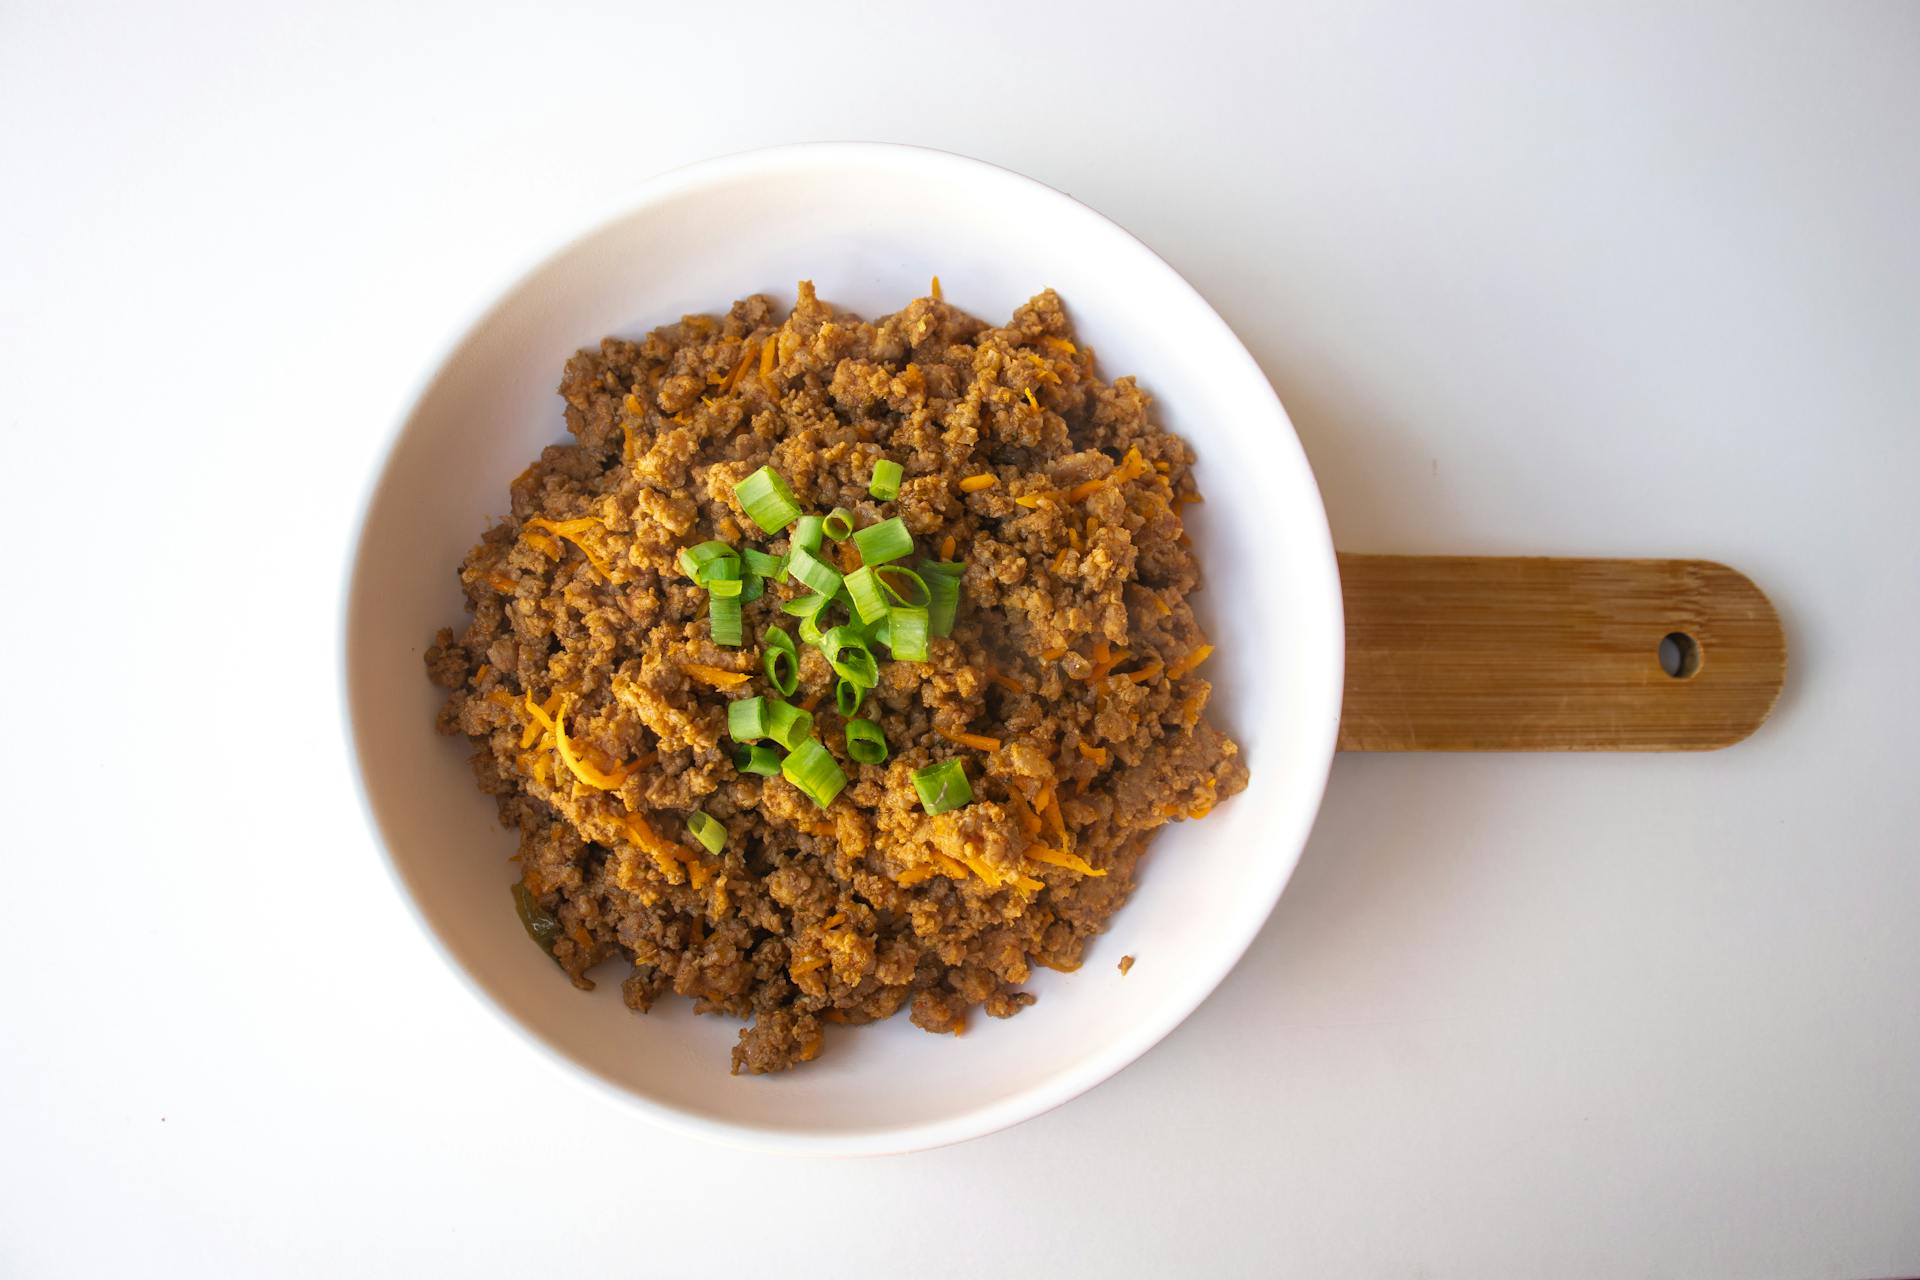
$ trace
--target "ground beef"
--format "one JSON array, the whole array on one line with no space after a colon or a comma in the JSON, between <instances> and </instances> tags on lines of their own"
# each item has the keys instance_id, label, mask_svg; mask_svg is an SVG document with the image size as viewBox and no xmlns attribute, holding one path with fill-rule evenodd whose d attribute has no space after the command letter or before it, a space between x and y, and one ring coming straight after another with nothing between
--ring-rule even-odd
<instances>
[{"instance_id":1,"label":"ground beef","mask_svg":"<svg viewBox=\"0 0 1920 1280\"><path fill-rule=\"evenodd\" d=\"M750 1020L732 1055L735 1072L784 1070L820 1054L827 1024L863 1024L901 1011L929 1032L960 1034L973 1008L1004 1018L1028 1005L1032 965L1070 970L1128 896L1151 833L1245 787L1237 746L1200 717L1210 688L1194 669L1208 651L1186 600L1200 579L1180 513L1193 494L1187 445L1151 422L1148 397L1128 377L1104 384L1050 290L992 329L932 295L871 324L832 309L804 282L788 315L762 296L736 302L725 317L689 316L638 341L610 338L570 359L560 388L574 444L550 447L511 484L511 515L484 533L459 570L473 616L460 636L444 629L426 655L429 677L450 691L438 727L471 739L478 782L519 837L519 904L530 931L578 987L602 961L626 960L625 1002L639 1012L670 990L705 1011ZM879 766L849 760L826 661L803 644L799 700L851 781L825 810L785 781L736 772L725 733L729 700L766 693L758 643L799 584L771 583L745 610L745 647L712 642L706 595L676 567L678 549L711 538L783 553L786 537L765 538L736 502L734 484L770 463L810 512L847 506L861 525L900 515L925 556L965 560L959 621L923 663L886 661L859 714L882 727L892 754ZM912 771L952 756L964 759L976 802L930 818L909 782ZM725 824L726 846L712 856L686 833L695 808ZM895 501L868 496L874 462L887 457L906 471ZM843 569L858 565L851 542L827 547Z\"/></svg>"}]
</instances>

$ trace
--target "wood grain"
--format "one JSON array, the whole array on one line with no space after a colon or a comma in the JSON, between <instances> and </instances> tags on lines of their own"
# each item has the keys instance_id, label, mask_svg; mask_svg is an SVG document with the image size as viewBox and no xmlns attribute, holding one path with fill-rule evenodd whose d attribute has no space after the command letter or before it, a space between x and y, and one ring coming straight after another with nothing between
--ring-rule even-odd
<instances>
[{"instance_id":1,"label":"wood grain","mask_svg":"<svg viewBox=\"0 0 1920 1280\"><path fill-rule=\"evenodd\" d=\"M1346 679L1339 748L1363 751L1711 750L1739 742L1764 722L1780 693L1786 669L1785 637L1772 604L1749 578L1709 561L1348 555L1339 555L1346 614ZM1661 638L1676 632L1693 638L1698 668L1682 678L1666 674L1658 654Z\"/></svg>"}]
</instances>

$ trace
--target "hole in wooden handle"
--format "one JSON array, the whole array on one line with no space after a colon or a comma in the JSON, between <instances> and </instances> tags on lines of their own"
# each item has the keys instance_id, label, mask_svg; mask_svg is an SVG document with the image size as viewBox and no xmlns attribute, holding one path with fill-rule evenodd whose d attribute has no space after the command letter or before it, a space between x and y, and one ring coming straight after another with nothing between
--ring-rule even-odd
<instances>
[{"instance_id":1,"label":"hole in wooden handle","mask_svg":"<svg viewBox=\"0 0 1920 1280\"><path fill-rule=\"evenodd\" d=\"M1726 566L1707 561L1340 555L1346 614L1346 682L1339 746L1346 750L1699 750L1728 746L1752 733L1770 713L1784 681L1787 648L1776 612L1752 581Z\"/></svg>"}]
</instances>

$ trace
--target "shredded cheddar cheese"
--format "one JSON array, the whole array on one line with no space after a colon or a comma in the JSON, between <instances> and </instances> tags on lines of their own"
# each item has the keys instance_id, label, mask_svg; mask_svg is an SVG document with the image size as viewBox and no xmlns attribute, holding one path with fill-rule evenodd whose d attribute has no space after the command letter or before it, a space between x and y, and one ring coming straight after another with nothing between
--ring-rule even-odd
<instances>
[{"instance_id":1,"label":"shredded cheddar cheese","mask_svg":"<svg viewBox=\"0 0 1920 1280\"><path fill-rule=\"evenodd\" d=\"M931 276L930 291L931 298L937 301L943 300L943 293L941 283L938 275Z\"/></svg>"},{"instance_id":2,"label":"shredded cheddar cheese","mask_svg":"<svg viewBox=\"0 0 1920 1280\"><path fill-rule=\"evenodd\" d=\"M1166 673L1169 679L1177 679L1192 671L1209 657L1214 651L1214 646L1210 644L1201 644L1166 668Z\"/></svg>"},{"instance_id":3,"label":"shredded cheddar cheese","mask_svg":"<svg viewBox=\"0 0 1920 1280\"><path fill-rule=\"evenodd\" d=\"M751 677L746 673L737 672L704 664L690 663L683 665L683 672L717 690L729 689L744 683Z\"/></svg>"},{"instance_id":4,"label":"shredded cheddar cheese","mask_svg":"<svg viewBox=\"0 0 1920 1280\"><path fill-rule=\"evenodd\" d=\"M1036 844L1025 850L1024 856L1040 862L1074 871L1083 876L1104 877L1107 873L1105 869L1095 868L1077 855L1057 850L1048 845Z\"/></svg>"},{"instance_id":5,"label":"shredded cheddar cheese","mask_svg":"<svg viewBox=\"0 0 1920 1280\"><path fill-rule=\"evenodd\" d=\"M1104 747L1090 746L1085 741L1080 741L1076 745L1079 752L1083 757L1099 766L1104 766L1108 763L1109 753Z\"/></svg>"},{"instance_id":6,"label":"shredded cheddar cheese","mask_svg":"<svg viewBox=\"0 0 1920 1280\"><path fill-rule=\"evenodd\" d=\"M797 978L813 972L826 966L829 961L824 957L813 957L808 959L794 963L788 969L790 976Z\"/></svg>"},{"instance_id":7,"label":"shredded cheddar cheese","mask_svg":"<svg viewBox=\"0 0 1920 1280\"><path fill-rule=\"evenodd\" d=\"M998 476L992 473L981 473L965 477L958 482L958 487L961 491L969 493L978 492L995 486L998 482Z\"/></svg>"},{"instance_id":8,"label":"shredded cheddar cheese","mask_svg":"<svg viewBox=\"0 0 1920 1280\"><path fill-rule=\"evenodd\" d=\"M1063 657L1068 650L1065 646L1058 646L1042 651L1038 656L1043 660L1052 661Z\"/></svg>"},{"instance_id":9,"label":"shredded cheddar cheese","mask_svg":"<svg viewBox=\"0 0 1920 1280\"><path fill-rule=\"evenodd\" d=\"M1030 837L1038 836L1042 825L1040 819L1021 793L1016 788L1009 791L1008 804L1026 835Z\"/></svg>"},{"instance_id":10,"label":"shredded cheddar cheese","mask_svg":"<svg viewBox=\"0 0 1920 1280\"><path fill-rule=\"evenodd\" d=\"M942 737L957 744L988 752L998 751L1002 745L1001 739L966 732L950 733L943 730L936 730Z\"/></svg>"},{"instance_id":11,"label":"shredded cheddar cheese","mask_svg":"<svg viewBox=\"0 0 1920 1280\"><path fill-rule=\"evenodd\" d=\"M1052 571L1056 574L1062 573L1070 556L1074 554L1074 547L1065 547L1057 554L1052 564Z\"/></svg>"},{"instance_id":12,"label":"shredded cheddar cheese","mask_svg":"<svg viewBox=\"0 0 1920 1280\"><path fill-rule=\"evenodd\" d=\"M531 517L525 522L528 526L545 530L564 538L580 549L593 568L603 577L611 581L615 576L613 568L603 555L583 540L582 535L589 530L604 530L604 526L596 518L586 517L556 522L543 517Z\"/></svg>"},{"instance_id":13,"label":"shredded cheddar cheese","mask_svg":"<svg viewBox=\"0 0 1920 1280\"><path fill-rule=\"evenodd\" d=\"M1038 410L1040 406L1031 387L1027 387L1024 392L1025 398L1031 407Z\"/></svg>"},{"instance_id":14,"label":"shredded cheddar cheese","mask_svg":"<svg viewBox=\"0 0 1920 1280\"><path fill-rule=\"evenodd\" d=\"M995 670L990 678L993 683L1011 693L1020 694L1026 693L1027 689L1023 682L1012 676Z\"/></svg>"},{"instance_id":15,"label":"shredded cheddar cheese","mask_svg":"<svg viewBox=\"0 0 1920 1280\"><path fill-rule=\"evenodd\" d=\"M903 887L910 887L931 878L936 872L935 866L931 863L925 863L908 869L895 878L895 883Z\"/></svg>"},{"instance_id":16,"label":"shredded cheddar cheese","mask_svg":"<svg viewBox=\"0 0 1920 1280\"><path fill-rule=\"evenodd\" d=\"M1077 354L1078 348L1070 341L1062 338L1049 336L1042 339L1043 344L1056 351L1069 356Z\"/></svg>"},{"instance_id":17,"label":"shredded cheddar cheese","mask_svg":"<svg viewBox=\"0 0 1920 1280\"><path fill-rule=\"evenodd\" d=\"M940 555L941 559L950 561L953 557L956 546L956 538L949 533L943 540L940 546Z\"/></svg>"},{"instance_id":18,"label":"shredded cheddar cheese","mask_svg":"<svg viewBox=\"0 0 1920 1280\"><path fill-rule=\"evenodd\" d=\"M1191 505L1204 503L1204 497L1196 492L1177 495L1174 500L1177 506Z\"/></svg>"},{"instance_id":19,"label":"shredded cheddar cheese","mask_svg":"<svg viewBox=\"0 0 1920 1280\"><path fill-rule=\"evenodd\" d=\"M487 578L488 583L496 590L504 594L511 594L516 590L516 585L513 580L500 572L494 571L489 574Z\"/></svg>"},{"instance_id":20,"label":"shredded cheddar cheese","mask_svg":"<svg viewBox=\"0 0 1920 1280\"><path fill-rule=\"evenodd\" d=\"M565 719L569 706L564 700L553 721L553 729L556 745L562 762L582 783L600 790L613 790L620 786L626 776L624 771L608 772L601 770L575 751L566 730Z\"/></svg>"},{"instance_id":21,"label":"shredded cheddar cheese","mask_svg":"<svg viewBox=\"0 0 1920 1280\"><path fill-rule=\"evenodd\" d=\"M1163 665L1158 658L1151 660L1140 668L1132 672L1125 673L1125 678L1137 684L1146 682L1158 676L1163 671Z\"/></svg>"},{"instance_id":22,"label":"shredded cheddar cheese","mask_svg":"<svg viewBox=\"0 0 1920 1280\"><path fill-rule=\"evenodd\" d=\"M490 664L484 663L473 673L472 682L476 684L482 683L491 672L491 668Z\"/></svg>"},{"instance_id":23,"label":"shredded cheddar cheese","mask_svg":"<svg viewBox=\"0 0 1920 1280\"><path fill-rule=\"evenodd\" d=\"M932 855L934 863L940 870L950 878L963 881L968 875L968 869L961 863L952 857L942 852L934 851Z\"/></svg>"}]
</instances>

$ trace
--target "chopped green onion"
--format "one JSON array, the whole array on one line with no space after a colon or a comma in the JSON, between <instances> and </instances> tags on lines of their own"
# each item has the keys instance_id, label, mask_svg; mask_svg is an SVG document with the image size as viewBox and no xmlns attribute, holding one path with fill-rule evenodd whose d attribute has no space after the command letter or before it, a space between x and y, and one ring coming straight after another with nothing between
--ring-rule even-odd
<instances>
[{"instance_id":1,"label":"chopped green onion","mask_svg":"<svg viewBox=\"0 0 1920 1280\"><path fill-rule=\"evenodd\" d=\"M823 631L819 624L819 619L825 613L824 609L818 613L802 617L798 628L801 641L810 646L818 647L821 642Z\"/></svg>"},{"instance_id":2,"label":"chopped green onion","mask_svg":"<svg viewBox=\"0 0 1920 1280\"><path fill-rule=\"evenodd\" d=\"M744 589L744 580L736 578L732 579L717 578L705 584L713 597L720 598L737 598L742 596Z\"/></svg>"},{"instance_id":3,"label":"chopped green onion","mask_svg":"<svg viewBox=\"0 0 1920 1280\"><path fill-rule=\"evenodd\" d=\"M878 681L878 663L868 648L865 634L849 627L837 626L823 633L819 646L837 674L848 680L867 688L873 687Z\"/></svg>"},{"instance_id":4,"label":"chopped green onion","mask_svg":"<svg viewBox=\"0 0 1920 1280\"><path fill-rule=\"evenodd\" d=\"M842 581L841 575L834 569L803 548L797 548L793 551L788 568L789 575L816 593L831 598L839 591Z\"/></svg>"},{"instance_id":5,"label":"chopped green onion","mask_svg":"<svg viewBox=\"0 0 1920 1280\"><path fill-rule=\"evenodd\" d=\"M710 597L709 608L710 636L715 645L736 646L741 645L743 632L741 601L737 596L726 596L715 594Z\"/></svg>"},{"instance_id":6,"label":"chopped green onion","mask_svg":"<svg viewBox=\"0 0 1920 1280\"><path fill-rule=\"evenodd\" d=\"M722 541L710 540L692 547L680 549L679 566L696 584L704 586L716 579L730 579L739 577L739 558L732 547Z\"/></svg>"},{"instance_id":7,"label":"chopped green onion","mask_svg":"<svg viewBox=\"0 0 1920 1280\"><path fill-rule=\"evenodd\" d=\"M763 641L762 663L768 680L781 695L791 697L798 688L798 655L793 639L780 627L769 627Z\"/></svg>"},{"instance_id":8,"label":"chopped green onion","mask_svg":"<svg viewBox=\"0 0 1920 1280\"><path fill-rule=\"evenodd\" d=\"M899 606L911 608L928 608L932 598L927 582L912 570L900 565L885 565L875 571L879 583L886 595L890 606Z\"/></svg>"},{"instance_id":9,"label":"chopped green onion","mask_svg":"<svg viewBox=\"0 0 1920 1280\"><path fill-rule=\"evenodd\" d=\"M896 462L884 458L875 461L869 488L870 496L881 501L890 501L897 497L898 492L903 473L902 467Z\"/></svg>"},{"instance_id":10,"label":"chopped green onion","mask_svg":"<svg viewBox=\"0 0 1920 1280\"><path fill-rule=\"evenodd\" d=\"M563 932L560 922L555 916L541 908L534 896L524 883L516 882L511 889L517 913L528 935L551 957L557 940Z\"/></svg>"},{"instance_id":11,"label":"chopped green onion","mask_svg":"<svg viewBox=\"0 0 1920 1280\"><path fill-rule=\"evenodd\" d=\"M794 550L818 551L823 540L823 517L816 515L802 515L795 525L790 538L790 556Z\"/></svg>"},{"instance_id":12,"label":"chopped green onion","mask_svg":"<svg viewBox=\"0 0 1920 1280\"><path fill-rule=\"evenodd\" d=\"M930 597L928 608L931 635L944 637L951 634L957 612L960 594L960 579L958 574L936 569L932 563L922 562L921 566Z\"/></svg>"},{"instance_id":13,"label":"chopped green onion","mask_svg":"<svg viewBox=\"0 0 1920 1280\"><path fill-rule=\"evenodd\" d=\"M727 828L720 822L702 810L696 809L689 816L687 823L689 831L710 853L719 854L725 846L728 835Z\"/></svg>"},{"instance_id":14,"label":"chopped green onion","mask_svg":"<svg viewBox=\"0 0 1920 1280\"><path fill-rule=\"evenodd\" d=\"M876 723L863 719L849 719L844 727L848 755L859 764L878 764L884 761L888 754L888 748L883 732Z\"/></svg>"},{"instance_id":15,"label":"chopped green onion","mask_svg":"<svg viewBox=\"0 0 1920 1280\"><path fill-rule=\"evenodd\" d=\"M782 612L792 616L804 617L815 615L832 603L833 597L818 593L812 593L784 601L781 606Z\"/></svg>"},{"instance_id":16,"label":"chopped green onion","mask_svg":"<svg viewBox=\"0 0 1920 1280\"><path fill-rule=\"evenodd\" d=\"M887 643L892 658L897 661L926 662L928 658L929 615L927 609L898 607L889 611Z\"/></svg>"},{"instance_id":17,"label":"chopped green onion","mask_svg":"<svg viewBox=\"0 0 1920 1280\"><path fill-rule=\"evenodd\" d=\"M964 561L946 561L923 559L918 564L923 575L943 574L958 577L963 576L966 566Z\"/></svg>"},{"instance_id":18,"label":"chopped green onion","mask_svg":"<svg viewBox=\"0 0 1920 1280\"><path fill-rule=\"evenodd\" d=\"M824 519L822 529L826 538L833 541L839 541L852 534L854 515L847 507L835 507Z\"/></svg>"},{"instance_id":19,"label":"chopped green onion","mask_svg":"<svg viewBox=\"0 0 1920 1280\"><path fill-rule=\"evenodd\" d=\"M768 737L768 700L761 695L732 701L728 706L727 716L728 736L738 743L750 743Z\"/></svg>"},{"instance_id":20,"label":"chopped green onion","mask_svg":"<svg viewBox=\"0 0 1920 1280\"><path fill-rule=\"evenodd\" d=\"M742 580L743 586L739 598L743 604L752 602L760 598L765 589L765 580L758 575L748 574Z\"/></svg>"},{"instance_id":21,"label":"chopped green onion","mask_svg":"<svg viewBox=\"0 0 1920 1280\"><path fill-rule=\"evenodd\" d=\"M916 771L912 775L912 781L925 812L931 816L944 813L970 804L974 797L961 760L949 759Z\"/></svg>"},{"instance_id":22,"label":"chopped green onion","mask_svg":"<svg viewBox=\"0 0 1920 1280\"><path fill-rule=\"evenodd\" d=\"M845 576L844 584L854 612L863 623L874 623L885 617L888 604L879 579L874 569L864 566Z\"/></svg>"},{"instance_id":23,"label":"chopped green onion","mask_svg":"<svg viewBox=\"0 0 1920 1280\"><path fill-rule=\"evenodd\" d=\"M735 495L748 516L766 533L774 534L783 530L799 516L801 509L785 480L769 466L763 466L735 486Z\"/></svg>"},{"instance_id":24,"label":"chopped green onion","mask_svg":"<svg viewBox=\"0 0 1920 1280\"><path fill-rule=\"evenodd\" d=\"M812 714L781 700L769 700L767 708L767 736L790 752L801 742L806 739L812 728L813 720Z\"/></svg>"},{"instance_id":25,"label":"chopped green onion","mask_svg":"<svg viewBox=\"0 0 1920 1280\"><path fill-rule=\"evenodd\" d=\"M847 777L831 754L815 739L808 737L792 750L782 764L782 776L810 797L821 808L826 808L846 785Z\"/></svg>"},{"instance_id":26,"label":"chopped green onion","mask_svg":"<svg viewBox=\"0 0 1920 1280\"><path fill-rule=\"evenodd\" d=\"M863 701L866 692L865 688L845 678L836 681L835 692L836 710L844 717L850 717L857 713Z\"/></svg>"},{"instance_id":27,"label":"chopped green onion","mask_svg":"<svg viewBox=\"0 0 1920 1280\"><path fill-rule=\"evenodd\" d=\"M752 548L743 548L740 552L743 570L746 574L779 579L785 572L784 557L774 555Z\"/></svg>"},{"instance_id":28,"label":"chopped green onion","mask_svg":"<svg viewBox=\"0 0 1920 1280\"><path fill-rule=\"evenodd\" d=\"M896 516L854 532L852 537L864 565L875 566L912 554L914 547L912 537L900 517Z\"/></svg>"},{"instance_id":29,"label":"chopped green onion","mask_svg":"<svg viewBox=\"0 0 1920 1280\"><path fill-rule=\"evenodd\" d=\"M779 773L783 756L773 748L759 744L734 743L732 750L733 763L738 771L763 776L773 776Z\"/></svg>"}]
</instances>

